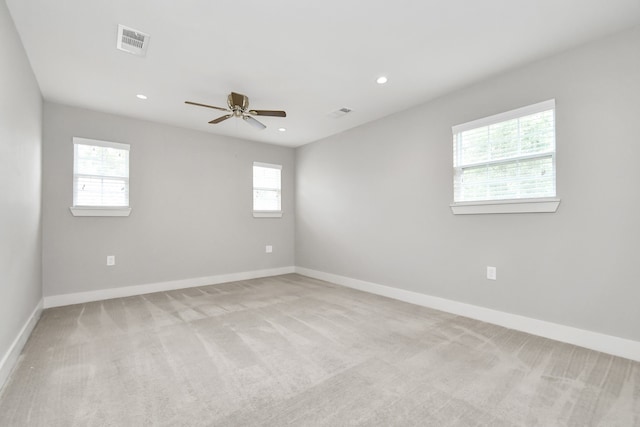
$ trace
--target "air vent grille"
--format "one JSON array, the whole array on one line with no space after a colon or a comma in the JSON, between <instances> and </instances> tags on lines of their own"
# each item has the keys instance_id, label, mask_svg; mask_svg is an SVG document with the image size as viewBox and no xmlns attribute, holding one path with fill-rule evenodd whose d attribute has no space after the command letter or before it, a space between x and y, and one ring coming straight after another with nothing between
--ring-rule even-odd
<instances>
[{"instance_id":1,"label":"air vent grille","mask_svg":"<svg viewBox=\"0 0 640 427\"><path fill-rule=\"evenodd\" d=\"M139 56L145 56L149 40L149 35L140 31L127 27L123 25L119 25L118 28L117 49Z\"/></svg>"},{"instance_id":2,"label":"air vent grille","mask_svg":"<svg viewBox=\"0 0 640 427\"><path fill-rule=\"evenodd\" d=\"M143 47L145 36L141 34L134 31L127 29L123 29L122 43L130 45L140 49Z\"/></svg>"},{"instance_id":3,"label":"air vent grille","mask_svg":"<svg viewBox=\"0 0 640 427\"><path fill-rule=\"evenodd\" d=\"M339 118L344 116L353 111L351 109L346 107L343 107L339 109L330 113L329 112L329 116L335 118Z\"/></svg>"}]
</instances>

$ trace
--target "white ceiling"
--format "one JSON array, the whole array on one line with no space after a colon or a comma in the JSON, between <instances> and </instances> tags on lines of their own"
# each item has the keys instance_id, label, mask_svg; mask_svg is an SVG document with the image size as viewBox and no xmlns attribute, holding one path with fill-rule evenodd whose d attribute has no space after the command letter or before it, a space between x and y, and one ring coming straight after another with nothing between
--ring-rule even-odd
<instances>
[{"instance_id":1,"label":"white ceiling","mask_svg":"<svg viewBox=\"0 0 640 427\"><path fill-rule=\"evenodd\" d=\"M419 104L489 76L609 34L640 24L640 0L393 0L328 0L309 2L297 0L254 0L232 1L193 0L6 0L46 100L236 137L289 146L299 146ZM259 131L236 118L217 125L206 124L222 112L183 104L187 100L225 107L226 97L231 90L249 95L252 109L286 109L288 118L260 118L269 128ZM146 58L137 57L115 49L118 23L151 35ZM344 106L354 111L339 119L327 115ZM374 82L379 75L387 75L390 81L381 87ZM145 102L135 98L139 92L149 96ZM278 132L277 127L286 127L288 132Z\"/></svg>"}]
</instances>

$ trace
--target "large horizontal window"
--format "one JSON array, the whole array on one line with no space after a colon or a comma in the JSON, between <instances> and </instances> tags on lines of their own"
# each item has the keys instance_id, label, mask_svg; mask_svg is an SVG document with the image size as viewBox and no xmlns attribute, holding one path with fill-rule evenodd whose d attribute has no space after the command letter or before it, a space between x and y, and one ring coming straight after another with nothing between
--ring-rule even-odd
<instances>
[{"instance_id":1,"label":"large horizontal window","mask_svg":"<svg viewBox=\"0 0 640 427\"><path fill-rule=\"evenodd\" d=\"M551 100L452 127L453 153L454 199L453 207L475 205L495 205L501 203L520 204L516 211L521 213L524 202L543 203L552 202L556 196L555 127L555 101ZM531 211L546 211L539 204Z\"/></svg>"}]
</instances>

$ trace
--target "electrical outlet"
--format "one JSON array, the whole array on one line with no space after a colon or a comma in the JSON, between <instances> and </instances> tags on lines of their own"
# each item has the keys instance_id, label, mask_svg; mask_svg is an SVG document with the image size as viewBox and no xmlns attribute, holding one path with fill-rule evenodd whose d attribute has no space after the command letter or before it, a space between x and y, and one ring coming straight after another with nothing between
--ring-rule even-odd
<instances>
[{"instance_id":1,"label":"electrical outlet","mask_svg":"<svg viewBox=\"0 0 640 427\"><path fill-rule=\"evenodd\" d=\"M266 253L271 253L273 252L273 248L272 245L266 245L265 250Z\"/></svg>"},{"instance_id":2,"label":"electrical outlet","mask_svg":"<svg viewBox=\"0 0 640 427\"><path fill-rule=\"evenodd\" d=\"M496 267L491 266L487 266L487 279L492 280L496 280L497 278L497 271Z\"/></svg>"},{"instance_id":3,"label":"electrical outlet","mask_svg":"<svg viewBox=\"0 0 640 427\"><path fill-rule=\"evenodd\" d=\"M111 255L112 256L107 256L107 266L114 266L115 264L115 256Z\"/></svg>"}]
</instances>

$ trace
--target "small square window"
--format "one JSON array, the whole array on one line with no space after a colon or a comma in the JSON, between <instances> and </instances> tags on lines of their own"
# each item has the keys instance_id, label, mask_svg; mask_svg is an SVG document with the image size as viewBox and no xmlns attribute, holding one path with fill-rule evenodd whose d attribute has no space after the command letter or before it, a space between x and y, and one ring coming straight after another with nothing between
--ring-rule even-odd
<instances>
[{"instance_id":1,"label":"small square window","mask_svg":"<svg viewBox=\"0 0 640 427\"><path fill-rule=\"evenodd\" d=\"M76 216L126 216L130 212L129 205L129 158L130 146L125 144L80 138L74 138L73 206L70 211Z\"/></svg>"}]
</instances>

